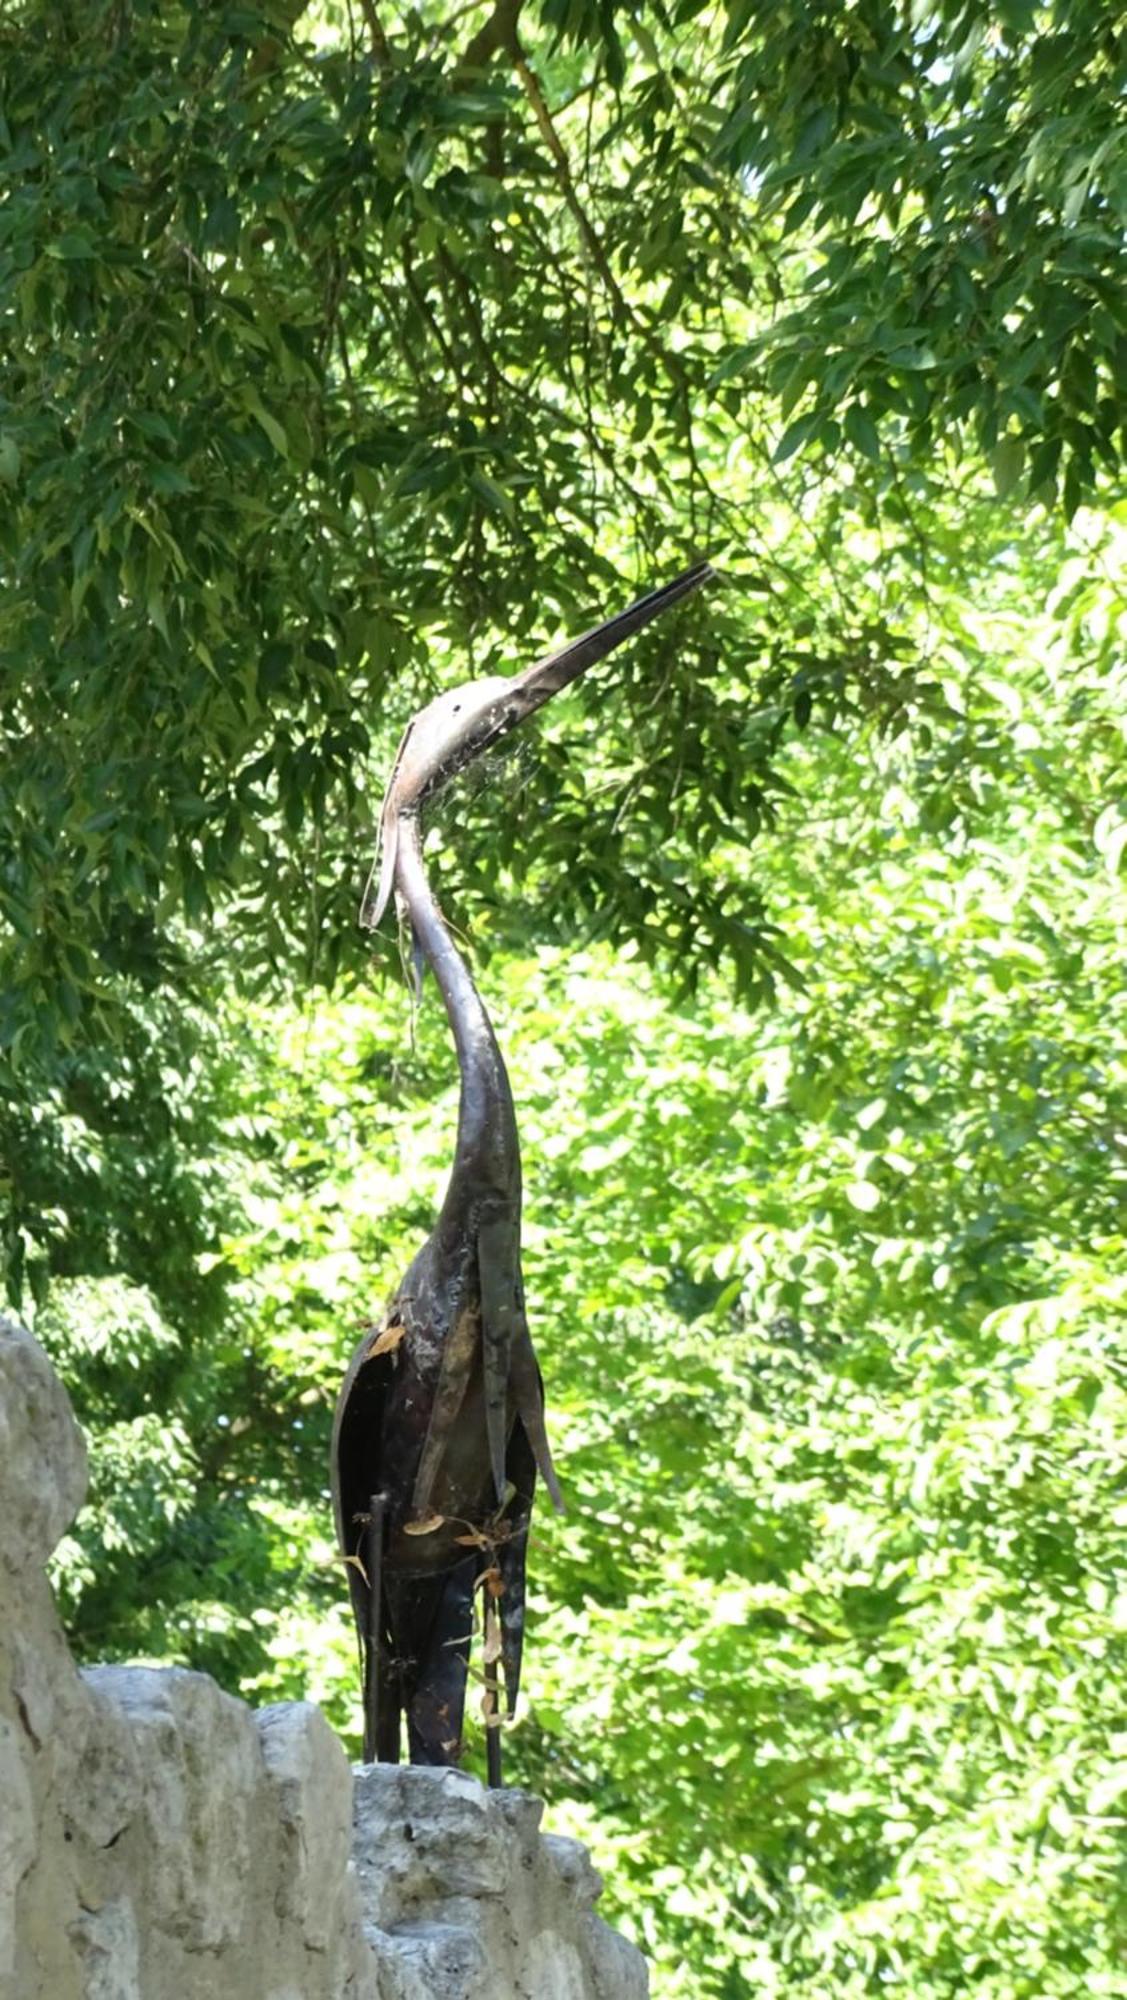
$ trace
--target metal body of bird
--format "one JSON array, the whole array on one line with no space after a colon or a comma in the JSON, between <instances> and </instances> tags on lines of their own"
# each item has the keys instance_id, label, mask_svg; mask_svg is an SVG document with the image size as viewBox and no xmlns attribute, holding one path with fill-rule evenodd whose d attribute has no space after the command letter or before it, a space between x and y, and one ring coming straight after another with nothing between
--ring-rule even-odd
<instances>
[{"instance_id":1,"label":"metal body of bird","mask_svg":"<svg viewBox=\"0 0 1127 2000\"><path fill-rule=\"evenodd\" d=\"M361 921L377 925L393 894L411 928L416 953L433 971L452 1030L462 1079L455 1160L438 1220L377 1325L368 1330L351 1360L338 1401L332 1447L333 1507L364 1659L365 1758L398 1761L403 1716L411 1761L443 1765L458 1762L475 1599L483 1603L485 1708L490 1783L500 1783L500 1677L511 1715L519 1681L523 1630L525 1553L537 1471L558 1508L562 1506L545 1428L542 1385L525 1314L520 1261L521 1170L517 1130L507 1073L486 1010L428 884L422 851L419 810L452 777L579 674L713 575L703 563L516 677L472 682L435 700L411 722L400 744L381 811L380 877L374 901L366 890Z\"/></svg>"}]
</instances>

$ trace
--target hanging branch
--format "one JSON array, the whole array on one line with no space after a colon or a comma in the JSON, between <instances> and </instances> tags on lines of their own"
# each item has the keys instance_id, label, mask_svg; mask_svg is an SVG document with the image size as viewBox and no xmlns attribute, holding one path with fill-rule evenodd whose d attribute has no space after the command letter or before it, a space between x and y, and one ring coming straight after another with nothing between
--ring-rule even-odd
<instances>
[{"instance_id":1,"label":"hanging branch","mask_svg":"<svg viewBox=\"0 0 1127 2000\"><path fill-rule=\"evenodd\" d=\"M367 26L373 58L379 68L383 70L390 69L392 62L391 48L376 9L375 0L360 0L361 9Z\"/></svg>"},{"instance_id":2,"label":"hanging branch","mask_svg":"<svg viewBox=\"0 0 1127 2000\"><path fill-rule=\"evenodd\" d=\"M401 257L406 287L420 317L431 332L451 376L460 389L465 389L465 382L457 355L444 336L435 315L431 311L415 272L410 244L405 240L402 246Z\"/></svg>"},{"instance_id":3,"label":"hanging branch","mask_svg":"<svg viewBox=\"0 0 1127 2000\"><path fill-rule=\"evenodd\" d=\"M495 54L503 52L513 55L517 45L516 29L524 0L498 0L493 11L467 44L454 70L454 81L456 85L464 81L469 74L487 68Z\"/></svg>"},{"instance_id":4,"label":"hanging branch","mask_svg":"<svg viewBox=\"0 0 1127 2000\"><path fill-rule=\"evenodd\" d=\"M538 78L525 56L514 31L512 53L514 68L528 99L545 145L552 158L563 199L575 220L588 253L601 278L619 318L629 322L631 315L608 260L604 247L577 194L566 150L555 126Z\"/></svg>"}]
</instances>

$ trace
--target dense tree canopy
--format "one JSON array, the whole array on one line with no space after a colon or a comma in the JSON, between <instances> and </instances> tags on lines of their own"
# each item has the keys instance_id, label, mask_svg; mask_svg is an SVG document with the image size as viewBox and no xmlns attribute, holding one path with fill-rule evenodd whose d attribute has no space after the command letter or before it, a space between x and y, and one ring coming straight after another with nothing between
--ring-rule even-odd
<instances>
[{"instance_id":1,"label":"dense tree canopy","mask_svg":"<svg viewBox=\"0 0 1127 2000\"><path fill-rule=\"evenodd\" d=\"M1121 1513L1127 1450L1121 986L1127 515L1116 499L1125 381L1123 27L1110 5L680 4L172 5L16 0L0 13L0 1217L6 1285L62 1368L93 1441L93 1496L57 1567L66 1616L86 1656L185 1660L262 1700L312 1693L355 1745L355 1667L324 1495L329 1416L345 1353L428 1229L449 1154L456 1093L440 1010L408 1011L391 937L366 945L354 925L382 775L405 716L436 686L517 663L689 559L710 555L723 582L558 702L507 762L449 797L430 850L510 1054L527 1158L526 1274L570 1514L538 1524L527 1708L512 1760L599 1853L615 1908L655 1953L657 1992L690 2000L1113 1996L1124 1950Z\"/></svg>"},{"instance_id":2,"label":"dense tree canopy","mask_svg":"<svg viewBox=\"0 0 1127 2000\"><path fill-rule=\"evenodd\" d=\"M369 762L432 676L525 655L643 576L703 552L727 566L729 591L639 652L599 720L628 828L629 869L550 739L537 760L567 921L591 917L655 955L728 954L752 981L765 934L697 861L702 847L771 813L773 756L792 719L855 705L894 716L928 699L907 662L900 593L950 557L920 515L936 487L976 485L957 443L981 446L1002 492L1063 493L1069 509L1122 447L1116 386L1124 387L1122 28L1110 6L731 6L407 9L121 4L22 3L0 22L5 199L1 213L3 538L0 688L14 764L3 798L0 896L15 936L0 1033L28 1049L92 1016L102 1037L122 971L151 988L177 969L176 912L199 924L223 911L226 955L252 974L283 964L326 975L356 950L349 922ZM886 589L859 595L845 525L880 517ZM508 852L474 833L469 898L493 898ZM832 494L808 489L793 533L801 464L837 470Z\"/></svg>"}]
</instances>

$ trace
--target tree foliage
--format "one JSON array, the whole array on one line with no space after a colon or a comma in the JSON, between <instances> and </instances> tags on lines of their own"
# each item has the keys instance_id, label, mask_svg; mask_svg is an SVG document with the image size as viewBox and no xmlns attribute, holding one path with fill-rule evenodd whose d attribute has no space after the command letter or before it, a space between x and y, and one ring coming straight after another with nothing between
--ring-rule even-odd
<instances>
[{"instance_id":1,"label":"tree foliage","mask_svg":"<svg viewBox=\"0 0 1127 2000\"><path fill-rule=\"evenodd\" d=\"M527 1189L526 1270L570 1513L537 1523L526 1713L511 1742L514 1767L599 1854L615 1909L654 1953L660 1994L909 1995L1115 1994L1127 1920L1118 1873L1127 1749L1120 1727L1125 1609L1118 1556L1125 1466L1124 1063L1116 1007L1124 948L1121 645L1127 594L1093 577L1122 556L1122 531L1087 520L1088 545L1060 559L1052 609L1028 618L1035 573L1022 565L945 608L964 641L938 659L952 721L936 741L811 732L787 754L785 824L749 856L714 855L768 893L800 979L765 1016L710 976L694 998L632 956L596 943L497 952L485 976L522 1109ZM226 1319L200 1342L187 1295L162 1312L115 1281L54 1277L37 1319L95 1432L96 1497L59 1571L72 1629L90 1652L187 1659L264 1700L312 1692L355 1742L357 1672L323 1491L330 1406L357 1321L379 1307L430 1222L449 1158L458 1093L440 1007L380 990L287 1010L229 1007L192 1115L216 1118L221 1205L196 1225L205 1284L226 1280Z\"/></svg>"},{"instance_id":2,"label":"tree foliage","mask_svg":"<svg viewBox=\"0 0 1127 2000\"><path fill-rule=\"evenodd\" d=\"M62 1368L94 1446L92 1499L56 1566L67 1621L86 1656L184 1660L261 1700L312 1694L355 1744L356 1670L325 1494L329 1413L345 1355L429 1228L450 1153L457 1091L440 1010L408 1014L389 940L367 957L353 925L380 778L404 717L436 685L518 660L689 555L717 558L725 584L550 710L537 735L450 799L427 853L478 966L512 1068L527 1161L526 1273L570 1514L538 1522L526 1716L512 1737L513 1764L599 1852L615 1912L645 1939L664 1996L1113 1996L1122 1959L1124 1354L1123 759L1124 516L1101 484L1122 447L1120 24L1111 8L850 6L424 9L21 4L2 17L0 514L0 1178L6 1282Z\"/></svg>"},{"instance_id":3,"label":"tree foliage","mask_svg":"<svg viewBox=\"0 0 1127 2000\"><path fill-rule=\"evenodd\" d=\"M690 552L726 563L730 592L640 649L604 729L636 836L629 872L612 864L581 798L551 816L571 921L592 917L654 957L727 956L749 988L770 964L770 931L736 911L698 850L770 817L774 756L792 718L857 705L887 716L928 700L905 663L898 572L920 568L920 498L954 475L957 428L991 454L999 487L1048 493L1060 473L1069 509L1120 449L1114 382L1123 383L1121 132L1116 121L1122 32L1114 9L879 5L640 9L521 7L299 15L292 5L21 4L3 18L0 471L5 489L0 685L8 744L0 821L0 905L8 938L0 1034L26 1061L87 1033L112 1033L122 975L150 990L180 977L174 919L223 928L226 960L244 977L327 975L357 958L349 922L372 741L382 750L433 677L512 660ZM844 525L880 509L891 589L859 611ZM799 534L775 464L800 448L843 469L832 500L807 497ZM497 902L497 852L470 826L473 895ZM564 758L544 749L540 789L557 802Z\"/></svg>"}]
</instances>

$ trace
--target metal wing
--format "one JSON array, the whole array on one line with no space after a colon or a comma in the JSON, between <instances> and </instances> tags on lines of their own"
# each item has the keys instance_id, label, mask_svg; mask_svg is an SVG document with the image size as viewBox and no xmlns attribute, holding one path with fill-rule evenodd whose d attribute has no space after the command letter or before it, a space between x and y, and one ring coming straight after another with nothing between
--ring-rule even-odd
<instances>
[{"instance_id":1,"label":"metal wing","mask_svg":"<svg viewBox=\"0 0 1127 2000\"><path fill-rule=\"evenodd\" d=\"M414 726L414 719L408 723L401 737L381 805L376 851L362 897L359 920L364 927L374 929L379 925L392 893L398 845L398 815L395 798L396 783L408 741ZM378 868L379 874L378 890L374 903L371 899Z\"/></svg>"},{"instance_id":2,"label":"metal wing","mask_svg":"<svg viewBox=\"0 0 1127 2000\"><path fill-rule=\"evenodd\" d=\"M376 1628L377 1640L373 1657L370 1580L366 1561L370 1502L382 1485L381 1444L384 1409L393 1371L393 1353L373 1354L379 1331L369 1331L354 1353L342 1385L335 1412L331 1448L331 1490L338 1544L345 1563L363 1670L366 1760L398 1761L400 1696L392 1667L393 1654L382 1591ZM379 1715L379 1744L370 1740L369 1717ZM373 1704L373 1676L378 1681L378 1700Z\"/></svg>"}]
</instances>

